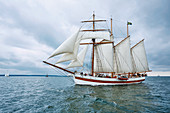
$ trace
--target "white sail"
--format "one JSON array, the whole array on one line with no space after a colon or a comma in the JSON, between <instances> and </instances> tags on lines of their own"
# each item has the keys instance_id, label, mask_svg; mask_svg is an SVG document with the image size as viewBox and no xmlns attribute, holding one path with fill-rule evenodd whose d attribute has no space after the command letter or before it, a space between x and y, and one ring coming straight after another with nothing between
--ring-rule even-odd
<instances>
[{"instance_id":1,"label":"white sail","mask_svg":"<svg viewBox=\"0 0 170 113\"><path fill-rule=\"evenodd\" d=\"M117 67L115 67L116 69L116 73L128 73L133 71L132 59L130 51L130 38L128 37L126 38L119 43L115 46L115 62L114 60L115 65L113 65Z\"/></svg>"},{"instance_id":2,"label":"white sail","mask_svg":"<svg viewBox=\"0 0 170 113\"><path fill-rule=\"evenodd\" d=\"M115 71L113 69L113 45L111 44L103 44L95 46L94 57L94 72L111 72Z\"/></svg>"},{"instance_id":3,"label":"white sail","mask_svg":"<svg viewBox=\"0 0 170 113\"><path fill-rule=\"evenodd\" d=\"M65 53L65 55L64 53L56 63L57 65L59 63L68 61L76 59L76 58L75 54L71 53Z\"/></svg>"},{"instance_id":4,"label":"white sail","mask_svg":"<svg viewBox=\"0 0 170 113\"><path fill-rule=\"evenodd\" d=\"M147 60L146 53L144 45L144 40L141 41L131 48L132 55L134 66L134 72L140 72L149 71L148 63Z\"/></svg>"},{"instance_id":5,"label":"white sail","mask_svg":"<svg viewBox=\"0 0 170 113\"><path fill-rule=\"evenodd\" d=\"M75 51L78 50L78 47L74 47L78 44L76 43L82 41L80 40L89 39L103 39L110 40L110 36L109 32L79 32L78 30L78 32L73 35L73 36L69 38L60 45L52 54L48 59L60 54L66 53L68 54L64 54L63 57L64 58L62 58L58 61L57 62L57 63L66 61L71 60L73 60L68 57L70 57L74 59L72 56L76 56Z\"/></svg>"},{"instance_id":6,"label":"white sail","mask_svg":"<svg viewBox=\"0 0 170 113\"><path fill-rule=\"evenodd\" d=\"M80 67L82 67L84 62L85 57L88 47L87 45L84 49L83 47L83 50L78 54L77 59L73 60L68 66L67 68Z\"/></svg>"},{"instance_id":7,"label":"white sail","mask_svg":"<svg viewBox=\"0 0 170 113\"><path fill-rule=\"evenodd\" d=\"M81 40L88 39L103 39L110 40L110 33L108 32L81 32L80 31L79 36L81 39Z\"/></svg>"},{"instance_id":8,"label":"white sail","mask_svg":"<svg viewBox=\"0 0 170 113\"><path fill-rule=\"evenodd\" d=\"M72 53L64 53L56 63L56 64L59 63L67 61L73 60L77 58L77 54L79 47L80 40L79 40L75 43L74 50Z\"/></svg>"},{"instance_id":9,"label":"white sail","mask_svg":"<svg viewBox=\"0 0 170 113\"><path fill-rule=\"evenodd\" d=\"M73 35L73 36L69 38L60 45L52 54L49 58L51 58L57 55L65 53L72 53L74 51L75 43L77 39L77 37L79 33L79 30L78 32Z\"/></svg>"}]
</instances>

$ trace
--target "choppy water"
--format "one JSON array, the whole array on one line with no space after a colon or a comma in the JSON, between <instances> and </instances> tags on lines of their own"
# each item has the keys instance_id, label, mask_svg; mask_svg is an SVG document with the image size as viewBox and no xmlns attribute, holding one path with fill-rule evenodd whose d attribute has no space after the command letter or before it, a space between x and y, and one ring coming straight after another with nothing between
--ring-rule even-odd
<instances>
[{"instance_id":1,"label":"choppy water","mask_svg":"<svg viewBox=\"0 0 170 113\"><path fill-rule=\"evenodd\" d=\"M74 84L70 77L10 77L0 77L0 112L3 113L15 112L17 113L24 112L29 113L36 112L63 113L67 112L72 113L83 113L89 112L94 113L99 112L97 113L110 112L122 112L120 113L127 112L170 112L170 77L148 77L144 83L135 85L121 86L79 86Z\"/></svg>"}]
</instances>

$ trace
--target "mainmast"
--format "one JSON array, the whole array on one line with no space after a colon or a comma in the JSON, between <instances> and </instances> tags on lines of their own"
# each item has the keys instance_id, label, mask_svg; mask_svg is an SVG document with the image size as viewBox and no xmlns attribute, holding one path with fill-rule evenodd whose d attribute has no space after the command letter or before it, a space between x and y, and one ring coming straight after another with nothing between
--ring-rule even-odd
<instances>
[{"instance_id":1,"label":"mainmast","mask_svg":"<svg viewBox=\"0 0 170 113\"><path fill-rule=\"evenodd\" d=\"M110 20L111 22L111 29L110 34L111 32L110 39L112 42L113 40L113 35L112 22L112 16ZM115 54L114 43L113 41L113 43L113 50ZM111 78L113 78L113 76L114 72L111 73Z\"/></svg>"},{"instance_id":2,"label":"mainmast","mask_svg":"<svg viewBox=\"0 0 170 113\"><path fill-rule=\"evenodd\" d=\"M93 77L94 75L93 76L94 71L94 53L95 43L95 39L92 39L93 44L92 55L92 66L91 73ZM94 22L95 18L95 14L93 12L93 33L95 30L95 20Z\"/></svg>"},{"instance_id":3,"label":"mainmast","mask_svg":"<svg viewBox=\"0 0 170 113\"><path fill-rule=\"evenodd\" d=\"M92 43L80 43L80 45L88 44L92 44L92 58L91 67L92 65L91 70L91 75L94 76L94 53L95 45L97 44L101 44L114 43L112 42L95 42L95 38L93 38L92 41ZM82 32L89 31L95 32L102 31L107 31L110 29L95 29L95 22L106 22L106 20L95 20L95 15L93 11L93 20L82 21L82 23L88 22L92 22L93 24L93 29L89 30L81 30ZM113 35L111 31L111 35L109 36L112 36Z\"/></svg>"}]
</instances>

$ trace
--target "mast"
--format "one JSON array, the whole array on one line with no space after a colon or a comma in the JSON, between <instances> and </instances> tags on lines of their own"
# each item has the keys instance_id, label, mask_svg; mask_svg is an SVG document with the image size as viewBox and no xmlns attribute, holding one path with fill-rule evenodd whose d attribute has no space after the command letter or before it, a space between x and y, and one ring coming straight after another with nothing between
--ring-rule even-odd
<instances>
[{"instance_id":1,"label":"mast","mask_svg":"<svg viewBox=\"0 0 170 113\"><path fill-rule=\"evenodd\" d=\"M112 17L111 20L111 37L113 35L112 30Z\"/></svg>"},{"instance_id":2,"label":"mast","mask_svg":"<svg viewBox=\"0 0 170 113\"><path fill-rule=\"evenodd\" d=\"M95 20L94 22L95 19L95 15L93 11L93 30L95 30Z\"/></svg>"},{"instance_id":3,"label":"mast","mask_svg":"<svg viewBox=\"0 0 170 113\"><path fill-rule=\"evenodd\" d=\"M132 25L132 23L127 21L127 38L129 36L129 32L128 25Z\"/></svg>"},{"instance_id":4,"label":"mast","mask_svg":"<svg viewBox=\"0 0 170 113\"><path fill-rule=\"evenodd\" d=\"M110 34L111 32L110 38L111 36L111 41L113 41L113 35L112 22L112 17L110 21L111 21L111 31Z\"/></svg>"},{"instance_id":5,"label":"mast","mask_svg":"<svg viewBox=\"0 0 170 113\"><path fill-rule=\"evenodd\" d=\"M93 77L94 75L93 76L94 73L94 53L95 45L97 44L101 44L114 43L112 42L97 42L96 44L95 39L96 38L92 38L92 43L80 43L80 45L92 44L92 60L91 64L92 68L91 66L91 73ZM93 19L92 20L82 21L81 22L83 23L88 22L92 22L93 24L93 29L87 30L80 30L83 32L91 31L92 32L105 31L109 31L109 29L95 29L95 22L106 22L106 20L95 20L95 15L93 11Z\"/></svg>"},{"instance_id":6,"label":"mast","mask_svg":"<svg viewBox=\"0 0 170 113\"><path fill-rule=\"evenodd\" d=\"M110 36L112 42L113 40L113 35L112 22L112 16L110 22L111 20L111 35ZM115 53L114 45L114 41L112 47L113 45L113 52ZM111 78L113 78L113 76L114 72L111 73Z\"/></svg>"},{"instance_id":7,"label":"mast","mask_svg":"<svg viewBox=\"0 0 170 113\"><path fill-rule=\"evenodd\" d=\"M128 20L127 23L127 38L129 36L128 25Z\"/></svg>"},{"instance_id":8,"label":"mast","mask_svg":"<svg viewBox=\"0 0 170 113\"><path fill-rule=\"evenodd\" d=\"M94 53L95 43L95 39L92 39L93 44L92 55L92 66L91 73L93 77L94 75L93 76L94 71ZM93 11L93 30L96 30L95 29L95 20L94 22L95 18L95 15ZM95 31L93 31L93 32L94 32Z\"/></svg>"}]
</instances>

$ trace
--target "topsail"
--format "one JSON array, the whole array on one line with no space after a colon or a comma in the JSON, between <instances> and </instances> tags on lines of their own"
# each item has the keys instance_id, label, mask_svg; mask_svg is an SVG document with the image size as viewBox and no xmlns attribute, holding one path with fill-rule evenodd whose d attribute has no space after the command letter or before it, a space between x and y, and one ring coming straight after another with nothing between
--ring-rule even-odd
<instances>
[{"instance_id":1,"label":"topsail","mask_svg":"<svg viewBox=\"0 0 170 113\"><path fill-rule=\"evenodd\" d=\"M70 63L67 68L80 67L82 67L84 62L85 57L88 47L87 45L78 55L77 58Z\"/></svg>"}]
</instances>

